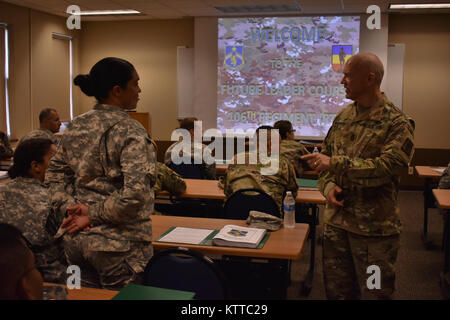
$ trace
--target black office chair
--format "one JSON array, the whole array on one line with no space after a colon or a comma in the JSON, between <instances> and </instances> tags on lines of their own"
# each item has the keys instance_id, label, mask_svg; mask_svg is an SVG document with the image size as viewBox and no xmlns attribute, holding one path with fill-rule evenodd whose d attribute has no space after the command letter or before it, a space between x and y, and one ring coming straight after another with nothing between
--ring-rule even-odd
<instances>
[{"instance_id":1,"label":"black office chair","mask_svg":"<svg viewBox=\"0 0 450 320\"><path fill-rule=\"evenodd\" d=\"M145 285L171 289L195 292L195 299L204 300L221 300L228 299L228 284L222 272L216 264L208 257L198 252L183 247L180 247L159 252L152 257L145 270Z\"/></svg>"},{"instance_id":2,"label":"black office chair","mask_svg":"<svg viewBox=\"0 0 450 320\"><path fill-rule=\"evenodd\" d=\"M253 188L239 190L231 195L226 201L224 207L224 218L229 219L238 219L240 220L247 219L251 210L254 210L267 213L279 217L281 216L279 207L271 196L261 190Z\"/></svg>"},{"instance_id":3,"label":"black office chair","mask_svg":"<svg viewBox=\"0 0 450 320\"><path fill-rule=\"evenodd\" d=\"M181 176L182 178L187 179L205 179L205 176L204 171L202 167L202 164L193 164L195 163L189 164L182 163L180 164L175 164L171 162L168 167L173 170Z\"/></svg>"}]
</instances>

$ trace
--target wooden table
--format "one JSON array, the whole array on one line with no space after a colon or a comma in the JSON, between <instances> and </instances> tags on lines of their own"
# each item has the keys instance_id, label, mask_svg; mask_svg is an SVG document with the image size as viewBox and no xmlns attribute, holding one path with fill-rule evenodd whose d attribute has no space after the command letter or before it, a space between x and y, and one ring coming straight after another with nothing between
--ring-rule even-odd
<instances>
[{"instance_id":1,"label":"wooden table","mask_svg":"<svg viewBox=\"0 0 450 320\"><path fill-rule=\"evenodd\" d=\"M440 281L443 292L446 299L450 299L450 284L446 279L445 275L449 273L450 259L450 189L433 189L432 192L437 203L439 207L445 211L444 216L444 222L443 240L444 258L444 264L443 271L440 276Z\"/></svg>"},{"instance_id":2,"label":"wooden table","mask_svg":"<svg viewBox=\"0 0 450 320\"><path fill-rule=\"evenodd\" d=\"M104 289L82 287L79 289L67 289L68 295L68 300L111 300L114 296L118 294L119 291L108 290ZM66 286L61 284L47 283L45 281L44 286L59 286L67 288Z\"/></svg>"},{"instance_id":3,"label":"wooden table","mask_svg":"<svg viewBox=\"0 0 450 320\"><path fill-rule=\"evenodd\" d=\"M222 176L225 175L229 165L227 164L216 164L216 173L218 176ZM317 178L319 173L320 172L311 170L309 171L305 171L302 173L302 177L307 178Z\"/></svg>"},{"instance_id":4,"label":"wooden table","mask_svg":"<svg viewBox=\"0 0 450 320\"><path fill-rule=\"evenodd\" d=\"M266 275L262 278L267 278L273 291L278 293L277 298L285 299L290 280L290 261L299 259L308 236L309 228L309 224L296 223L296 227L291 229L283 227L276 231L270 233L270 237L261 249L239 248L215 246L169 243L153 241L153 246L155 250L161 250L182 246L201 252L207 255L219 255L223 257L236 256L241 257L256 258L260 261L249 260L245 262L246 266L253 265L257 265L264 268ZM245 220L237 220L206 218L178 217L179 216L152 216L153 226L153 239L156 240L171 227L177 226L184 227L210 229L219 229L228 224L247 226ZM224 260L222 259L217 262L233 263L233 260ZM246 279L248 270L241 270L240 275L244 274ZM236 273L231 273L230 281L236 277ZM247 276L251 278L251 273Z\"/></svg>"},{"instance_id":5,"label":"wooden table","mask_svg":"<svg viewBox=\"0 0 450 320\"><path fill-rule=\"evenodd\" d=\"M300 258L303 247L308 236L309 229L309 225L297 223L295 228L282 228L274 232L270 232L270 236L263 248L259 249L240 248L183 244L158 242L154 241L153 244L155 250L159 250L182 246L199 251L206 254L242 256L248 257L280 259L295 260ZM152 217L153 240L156 240L171 227L175 226L182 227L209 229L217 230L228 224L232 224L242 226L248 226L244 220L215 219L213 218L199 218L172 216L162 216L156 215Z\"/></svg>"},{"instance_id":6,"label":"wooden table","mask_svg":"<svg viewBox=\"0 0 450 320\"><path fill-rule=\"evenodd\" d=\"M426 249L432 248L432 242L428 238L427 232L428 228L428 209L434 207L434 202L431 189L431 182L438 179L443 175L440 173L432 169L445 169L445 167L420 166L415 166L415 170L418 177L424 179L424 193L423 191L424 199L424 218L423 231L421 235Z\"/></svg>"},{"instance_id":7,"label":"wooden table","mask_svg":"<svg viewBox=\"0 0 450 320\"><path fill-rule=\"evenodd\" d=\"M208 199L225 200L226 198L223 189L220 188L218 184L218 180L211 180L189 179L184 179L186 183L186 191L180 197L184 198L203 199ZM326 203L325 197L317 190L302 190L297 192L296 203L324 204ZM169 196L168 192L163 191L159 193L158 192L158 196Z\"/></svg>"},{"instance_id":8,"label":"wooden table","mask_svg":"<svg viewBox=\"0 0 450 320\"><path fill-rule=\"evenodd\" d=\"M304 204L308 206L308 210L311 209L311 216L307 217L310 222L311 244L310 267L306 277L302 291L303 294L308 295L312 288L315 265L315 254L316 224L318 224L318 205L327 203L325 197L317 190L299 190L297 194L296 201L297 204ZM218 185L218 180L209 180L185 179L186 185L186 192L180 196L183 198L208 199L226 200L226 197L223 190ZM162 192L157 195L169 196L167 192Z\"/></svg>"}]
</instances>

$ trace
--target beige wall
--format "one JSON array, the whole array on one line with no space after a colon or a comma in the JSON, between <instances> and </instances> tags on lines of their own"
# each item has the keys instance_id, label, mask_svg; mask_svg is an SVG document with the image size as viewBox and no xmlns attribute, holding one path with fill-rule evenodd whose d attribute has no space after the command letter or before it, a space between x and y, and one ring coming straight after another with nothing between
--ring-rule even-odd
<instances>
[{"instance_id":1,"label":"beige wall","mask_svg":"<svg viewBox=\"0 0 450 320\"><path fill-rule=\"evenodd\" d=\"M31 71L31 119L34 128L39 127L38 116L41 110L47 107L53 108L59 111L61 120L70 121L69 88L69 49L68 40L61 40L52 38L52 33L56 33L73 36L74 60L74 72L78 72L78 41L77 32L67 29L66 22L64 18L32 10L30 11ZM78 103L74 103L74 113L76 116ZM74 102L78 102L74 96Z\"/></svg>"},{"instance_id":2,"label":"beige wall","mask_svg":"<svg viewBox=\"0 0 450 320\"><path fill-rule=\"evenodd\" d=\"M151 136L157 140L170 140L171 131L178 126L177 117L177 46L194 47L194 19L180 19L178 20L130 21L114 22L89 22L81 24L80 49L80 73L88 73L91 67L102 58L112 56L123 58L130 61L135 67L140 77L141 91L137 112L149 112L151 119ZM85 112L91 109L95 101L94 97L89 98L81 94L80 101L80 111ZM79 88L75 86L75 91L81 92Z\"/></svg>"},{"instance_id":3,"label":"beige wall","mask_svg":"<svg viewBox=\"0 0 450 320\"><path fill-rule=\"evenodd\" d=\"M416 121L415 142L417 148L450 148L450 101L448 93L450 89L450 14L435 14L431 15L391 15L389 19L389 43L405 43L403 104L403 111Z\"/></svg>"},{"instance_id":4,"label":"beige wall","mask_svg":"<svg viewBox=\"0 0 450 320\"><path fill-rule=\"evenodd\" d=\"M29 32L30 28L29 17L30 10L28 9L0 2L0 21L8 24L10 59L10 78L9 85L10 113L11 131L12 137L20 137L31 129L30 82L30 41Z\"/></svg>"},{"instance_id":5,"label":"beige wall","mask_svg":"<svg viewBox=\"0 0 450 320\"><path fill-rule=\"evenodd\" d=\"M74 37L74 74L87 73L95 62L106 56L118 56L129 60L134 64L140 75L142 92L137 111L150 113L153 138L159 140L170 140L170 134L177 125L176 64L176 46L194 47L194 19L189 19L173 20L100 22L81 22L81 31L71 33ZM436 14L432 15L389 15L389 43L404 43L406 47L404 73L403 111L416 120L416 147L421 148L450 148L450 132L448 122L450 118L450 101L445 93L449 89L450 77L450 26L448 22L449 14ZM41 108L52 103L52 84L48 82L48 70L54 68L51 57L51 32L70 34L65 25L65 19L33 10L0 2L0 22L8 22L10 38L10 113L13 138L20 137L30 130L38 126L37 116ZM74 86L74 103L75 115L89 111L94 103L94 99L85 97L78 88Z\"/></svg>"},{"instance_id":6,"label":"beige wall","mask_svg":"<svg viewBox=\"0 0 450 320\"><path fill-rule=\"evenodd\" d=\"M76 31L69 31L66 27L65 18L52 15L29 9L0 2L0 22L8 23L10 52L10 85L9 89L10 105L11 139L21 137L32 129L39 127L38 115L41 109L48 106L58 109L63 107L67 108L56 101L52 83L49 76L55 68L61 68L66 66L55 65L52 53L52 32L74 36L74 72L78 70L78 55ZM77 95L73 98L77 101Z\"/></svg>"}]
</instances>

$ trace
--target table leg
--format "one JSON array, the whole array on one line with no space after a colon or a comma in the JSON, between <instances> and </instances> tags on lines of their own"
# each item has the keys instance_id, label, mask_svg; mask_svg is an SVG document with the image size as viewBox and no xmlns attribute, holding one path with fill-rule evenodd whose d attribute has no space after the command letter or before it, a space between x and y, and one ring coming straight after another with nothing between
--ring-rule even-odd
<instances>
[{"instance_id":1,"label":"table leg","mask_svg":"<svg viewBox=\"0 0 450 320\"><path fill-rule=\"evenodd\" d=\"M312 215L312 222L310 225L310 229L311 235L310 239L311 243L310 263L310 267L301 289L301 294L305 295L309 295L310 291L311 291L313 282L315 265L315 255L316 233L316 229L318 214L318 208L315 204L311 207Z\"/></svg>"},{"instance_id":2,"label":"table leg","mask_svg":"<svg viewBox=\"0 0 450 320\"><path fill-rule=\"evenodd\" d=\"M444 249L444 266L443 271L440 275L440 282L443 295L445 299L450 299L450 285L449 281L450 277L449 272L450 272L449 268L450 262L450 234L449 236L450 228L450 210L446 210L444 213L444 218L445 222L443 243Z\"/></svg>"},{"instance_id":3,"label":"table leg","mask_svg":"<svg viewBox=\"0 0 450 320\"><path fill-rule=\"evenodd\" d=\"M426 178L424 182L424 194L423 192L424 198L424 219L422 236L422 240L426 249L428 250L432 248L432 244L431 240L428 239L428 233L427 235L428 227L428 204L430 200L431 191L430 188L430 179Z\"/></svg>"}]
</instances>

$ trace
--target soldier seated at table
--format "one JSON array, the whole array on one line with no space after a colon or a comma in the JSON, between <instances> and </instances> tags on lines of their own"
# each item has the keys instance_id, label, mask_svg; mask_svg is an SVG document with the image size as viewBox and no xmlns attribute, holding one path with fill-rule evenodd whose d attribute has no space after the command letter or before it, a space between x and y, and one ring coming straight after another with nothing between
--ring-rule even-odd
<instances>
[{"instance_id":1,"label":"soldier seated at table","mask_svg":"<svg viewBox=\"0 0 450 320\"><path fill-rule=\"evenodd\" d=\"M44 180L49 161L56 149L55 145L48 139L32 139L19 144L14 154L14 161L8 173L12 180L0 185L0 222L13 225L23 232L23 236L29 241L36 258L36 265L47 282L64 282L67 276L64 256L62 247L54 236L63 219L55 214L51 207L47 188L44 184Z\"/></svg>"},{"instance_id":2,"label":"soldier seated at table","mask_svg":"<svg viewBox=\"0 0 450 320\"><path fill-rule=\"evenodd\" d=\"M30 139L39 138L43 138L50 139L53 143L57 145L60 139L54 134L59 132L61 124L60 118L56 110L51 108L45 108L40 112L39 116L40 128L32 131L23 136L19 142L19 144L24 141Z\"/></svg>"},{"instance_id":3,"label":"soldier seated at table","mask_svg":"<svg viewBox=\"0 0 450 320\"><path fill-rule=\"evenodd\" d=\"M172 195L179 196L185 192L186 188L186 184L182 177L174 171L166 166L165 164L156 161L157 175L156 180L154 188L155 192L155 195L162 191L168 191ZM161 212L156 211L156 205L154 215L161 215Z\"/></svg>"},{"instance_id":4,"label":"soldier seated at table","mask_svg":"<svg viewBox=\"0 0 450 320\"><path fill-rule=\"evenodd\" d=\"M173 166L173 157L177 156L185 158L190 159L190 164L194 165L199 163L201 168L201 173L202 179L215 180L216 178L216 166L215 162L210 164L206 163L203 158L203 154L204 150L207 146L205 144L196 142L194 139L194 124L197 119L195 118L184 118L180 123L179 129L183 129L188 130L191 138L190 145L190 151L188 154L184 154L183 150L180 150L181 146L179 144L187 142L183 140L173 143L166 151L164 160L164 164L169 167L175 169ZM173 154L173 152L179 150L179 154ZM199 159L195 159L198 155Z\"/></svg>"},{"instance_id":5,"label":"soldier seated at table","mask_svg":"<svg viewBox=\"0 0 450 320\"><path fill-rule=\"evenodd\" d=\"M220 181L219 186L224 189L225 196L229 197L234 193L242 189L253 188L261 190L268 194L274 199L281 211L283 198L286 191L292 191L293 196L296 197L298 188L295 172L291 163L283 157L274 157L273 160L277 161L278 167L275 171L268 174L262 169L268 169L273 164L269 162L263 165L263 159L260 151L264 140L260 141L262 135L259 134L262 129L267 133L267 150L271 150L272 139L274 135L279 142L279 135L275 132L271 126L261 126L256 131L256 150L257 158L254 164L252 158L251 151L247 151L242 154L238 154L233 158L232 162L229 166L226 175L224 179ZM242 164L239 160L243 160Z\"/></svg>"},{"instance_id":6,"label":"soldier seated at table","mask_svg":"<svg viewBox=\"0 0 450 320\"><path fill-rule=\"evenodd\" d=\"M294 130L292 125L290 121L284 120L280 120L274 123L274 128L279 130L280 138L281 136L280 149L280 155L285 156L293 165L297 175L297 178L301 176L304 170L310 169L306 162L301 159L301 155L309 154L309 152L302 143L298 142L294 140Z\"/></svg>"}]
</instances>

